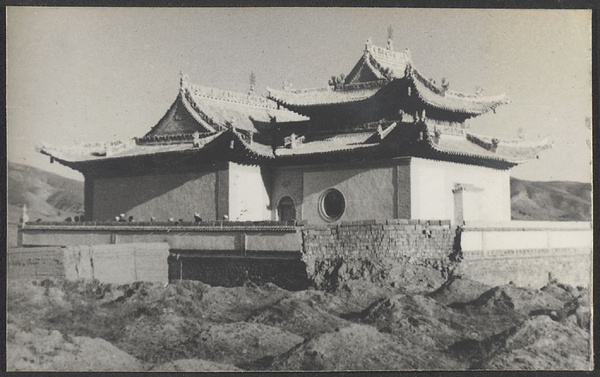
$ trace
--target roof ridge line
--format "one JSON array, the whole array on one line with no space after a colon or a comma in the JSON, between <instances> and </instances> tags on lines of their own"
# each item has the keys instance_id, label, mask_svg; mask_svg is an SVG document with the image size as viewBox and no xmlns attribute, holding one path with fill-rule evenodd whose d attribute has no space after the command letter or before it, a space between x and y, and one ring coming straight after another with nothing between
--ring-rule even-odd
<instances>
[{"instance_id":1,"label":"roof ridge line","mask_svg":"<svg viewBox=\"0 0 600 377\"><path fill-rule=\"evenodd\" d=\"M528 147L543 146L547 145L547 149L548 148L552 147L553 140L549 135L540 140L527 140L516 138L506 138L489 136L470 132L466 132L466 135L471 137L480 139L484 141L490 141L496 139L500 143L509 144L507 145L516 144L520 144L514 146L523 147Z\"/></svg>"},{"instance_id":2,"label":"roof ridge line","mask_svg":"<svg viewBox=\"0 0 600 377\"><path fill-rule=\"evenodd\" d=\"M182 88L183 93L180 93L182 103L184 107L188 112L201 126L212 129L213 132L218 130L213 126L221 127L221 128L225 126L223 126L214 121L214 119L206 114L201 110L199 105L191 98L191 94L187 90ZM192 101L195 103L193 105L187 101ZM185 94L189 94L189 97Z\"/></svg>"},{"instance_id":3,"label":"roof ridge line","mask_svg":"<svg viewBox=\"0 0 600 377\"><path fill-rule=\"evenodd\" d=\"M407 66L409 72L408 76L412 79L416 79L419 81L429 89L436 94L444 97L449 96L469 101L499 101L504 100L505 103L511 102L505 93L493 96L480 96L475 93L473 94L449 90L446 90L441 86L424 76L416 66L410 61Z\"/></svg>"},{"instance_id":4,"label":"roof ridge line","mask_svg":"<svg viewBox=\"0 0 600 377\"><path fill-rule=\"evenodd\" d=\"M243 92L228 90L185 82L182 86L182 90L187 90L190 94L201 97L249 106L272 109L277 109L277 105L271 102L268 97L258 94L245 93Z\"/></svg>"},{"instance_id":5,"label":"roof ridge line","mask_svg":"<svg viewBox=\"0 0 600 377\"><path fill-rule=\"evenodd\" d=\"M276 89L268 87L267 86L267 91L270 92L287 92L299 94L305 93L320 92L330 91L334 91L334 89L330 86L326 86L322 87L309 88L295 89L288 90L282 89Z\"/></svg>"}]
</instances>

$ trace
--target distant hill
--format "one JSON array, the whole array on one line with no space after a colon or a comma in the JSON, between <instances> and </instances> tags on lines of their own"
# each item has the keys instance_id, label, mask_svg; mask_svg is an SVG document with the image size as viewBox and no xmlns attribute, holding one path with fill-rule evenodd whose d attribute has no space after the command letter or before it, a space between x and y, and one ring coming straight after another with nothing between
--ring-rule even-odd
<instances>
[{"instance_id":1,"label":"distant hill","mask_svg":"<svg viewBox=\"0 0 600 377\"><path fill-rule=\"evenodd\" d=\"M22 205L27 204L29 220L34 221L39 218L44 220L57 221L83 214L83 182L72 180L50 172L25 165L8 162L7 169L7 202L8 232L7 236L10 244L14 244L16 240L16 228L20 218ZM536 182L511 178L511 189L512 219L520 220L591 221L591 184L583 183L559 181L551 182Z\"/></svg>"},{"instance_id":2,"label":"distant hill","mask_svg":"<svg viewBox=\"0 0 600 377\"><path fill-rule=\"evenodd\" d=\"M521 180L515 178L511 178L511 191L512 219L517 220L538 220L571 221L591 221L591 184L565 181L540 182Z\"/></svg>"},{"instance_id":3,"label":"distant hill","mask_svg":"<svg viewBox=\"0 0 600 377\"><path fill-rule=\"evenodd\" d=\"M7 167L7 215L8 231L7 238L10 244L14 244L16 240L16 228L22 213L22 205L27 204L27 213L31 222L39 218L45 220L53 221L64 220L65 218L83 214L83 182L66 178L50 172L25 165L8 162Z\"/></svg>"}]
</instances>

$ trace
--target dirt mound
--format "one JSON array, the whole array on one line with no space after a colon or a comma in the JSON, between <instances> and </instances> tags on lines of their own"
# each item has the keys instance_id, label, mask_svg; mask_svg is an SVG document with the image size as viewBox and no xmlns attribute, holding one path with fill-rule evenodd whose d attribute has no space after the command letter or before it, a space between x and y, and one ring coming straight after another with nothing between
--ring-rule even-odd
<instances>
[{"instance_id":1,"label":"dirt mound","mask_svg":"<svg viewBox=\"0 0 600 377\"><path fill-rule=\"evenodd\" d=\"M344 301L357 312L360 312L373 303L381 299L398 293L399 291L390 286L382 286L375 283L359 280L351 280L343 283L333 294Z\"/></svg>"},{"instance_id":2,"label":"dirt mound","mask_svg":"<svg viewBox=\"0 0 600 377\"><path fill-rule=\"evenodd\" d=\"M484 292L488 291L491 287L485 284L461 277L452 277L439 288L433 292L426 295L445 305L449 305L459 303L464 303L472 301L480 297Z\"/></svg>"},{"instance_id":3,"label":"dirt mound","mask_svg":"<svg viewBox=\"0 0 600 377\"><path fill-rule=\"evenodd\" d=\"M565 304L562 312L563 316L563 322L576 325L587 332L591 330L591 311L589 291L583 290L579 296Z\"/></svg>"},{"instance_id":4,"label":"dirt mound","mask_svg":"<svg viewBox=\"0 0 600 377\"><path fill-rule=\"evenodd\" d=\"M559 310L563 307L563 303L554 296L552 294L529 288L518 287L510 284L502 286L495 287L485 292L478 298L465 304L452 305L453 307L462 308L469 310L496 314L510 312L515 312L521 314L528 315L534 311L545 310Z\"/></svg>"},{"instance_id":5,"label":"dirt mound","mask_svg":"<svg viewBox=\"0 0 600 377\"><path fill-rule=\"evenodd\" d=\"M254 312L259 309L264 307L269 306L290 294L290 292L280 288L273 284L264 284L266 285L247 287L212 287L203 295L201 305L204 311L204 316L215 322L230 322L243 321Z\"/></svg>"},{"instance_id":6,"label":"dirt mound","mask_svg":"<svg viewBox=\"0 0 600 377\"><path fill-rule=\"evenodd\" d=\"M331 314L338 316L342 315L351 311L354 311L358 309L362 310L363 309L353 303L346 300L336 293L330 293L313 289L308 289L310 290L297 291L290 294L289 299L298 302L306 302L323 310Z\"/></svg>"},{"instance_id":7,"label":"dirt mound","mask_svg":"<svg viewBox=\"0 0 600 377\"><path fill-rule=\"evenodd\" d=\"M257 360L276 356L303 342L304 338L278 328L257 323L236 322L232 323L214 325L196 335L197 343L196 349L197 355L203 359L234 365L250 363Z\"/></svg>"},{"instance_id":8,"label":"dirt mound","mask_svg":"<svg viewBox=\"0 0 600 377\"><path fill-rule=\"evenodd\" d=\"M553 296L560 301L564 303L571 301L580 295L582 290L572 287L568 285L562 284L556 281L551 281L539 290Z\"/></svg>"},{"instance_id":9,"label":"dirt mound","mask_svg":"<svg viewBox=\"0 0 600 377\"><path fill-rule=\"evenodd\" d=\"M7 323L15 323L25 330L32 329L35 325L35 319L52 316L54 312L67 312L73 310L73 305L68 301L67 296L64 290L56 287L52 287L47 284L42 285L37 282L34 283L9 280L7 283L7 292L9 292L6 303L7 307Z\"/></svg>"},{"instance_id":10,"label":"dirt mound","mask_svg":"<svg viewBox=\"0 0 600 377\"><path fill-rule=\"evenodd\" d=\"M478 298L467 303L455 303L448 306L468 317L466 324L472 334L465 337L477 342L509 330L513 327L519 326L531 316L549 314L556 315L564 305L551 294L530 288L518 287L510 284L493 288L485 292Z\"/></svg>"},{"instance_id":11,"label":"dirt mound","mask_svg":"<svg viewBox=\"0 0 600 377\"><path fill-rule=\"evenodd\" d=\"M253 312L290 293L272 285L261 287L239 287L231 288L213 287L199 282L189 281L174 282L166 287L158 287L145 284L134 284L127 290L124 297L109 305L121 312L123 317L129 320L114 340L116 344L145 362L152 363L163 363L178 359L199 357L210 360L233 364L254 359L254 353L270 352L268 347L266 352L264 347L240 358L226 359L215 355L205 343L199 339L201 333L210 333L210 328L219 328L219 324L235 322L238 330L242 333L232 336L232 341L247 340L249 335L244 333L237 322L245 319ZM236 350L228 349L227 341L223 340L217 348L221 354L237 354ZM262 343L271 346L272 340L267 341ZM269 328L264 335L269 336Z\"/></svg>"},{"instance_id":12,"label":"dirt mound","mask_svg":"<svg viewBox=\"0 0 600 377\"><path fill-rule=\"evenodd\" d=\"M591 311L590 304L589 289L581 287L576 288L553 281L539 290L551 295L563 303L562 309L553 313L548 313L553 319L557 319L564 323L568 323L578 326L586 331L590 331Z\"/></svg>"},{"instance_id":13,"label":"dirt mound","mask_svg":"<svg viewBox=\"0 0 600 377\"><path fill-rule=\"evenodd\" d=\"M223 288L192 281L178 281L168 285L139 283L118 286L96 282L72 282L57 280L7 282L7 341L10 368L26 370L149 370L223 370L235 367L245 370L366 370L497 368L534 368L584 368L589 357L588 341L590 330L590 300L588 290L552 283L540 290L520 288L510 285L489 289L473 300L467 300L486 287L464 280L452 280L431 294L414 294L388 284L352 278L343 282L332 292L313 290L290 292L273 285ZM105 366L109 353L118 359ZM553 359L552 346L558 350ZM87 358L84 366L80 357ZM551 326L544 319L551 318Z\"/></svg>"},{"instance_id":14,"label":"dirt mound","mask_svg":"<svg viewBox=\"0 0 600 377\"><path fill-rule=\"evenodd\" d=\"M231 371L244 371L234 366L226 364L221 364L205 360L197 359L183 359L170 362L154 367L149 371L154 372L208 372Z\"/></svg>"},{"instance_id":15,"label":"dirt mound","mask_svg":"<svg viewBox=\"0 0 600 377\"><path fill-rule=\"evenodd\" d=\"M387 280L390 281L392 286L397 288L406 293L421 293L430 292L440 287L446 280L440 271L434 268L410 264L400 264L394 263L388 273Z\"/></svg>"},{"instance_id":16,"label":"dirt mound","mask_svg":"<svg viewBox=\"0 0 600 377\"><path fill-rule=\"evenodd\" d=\"M392 334L396 337L401 337L428 349L442 351L446 347L460 339L464 329L462 325L466 320L464 316L430 298L419 295L398 295L381 300L365 310L361 315L361 322L376 327L379 331Z\"/></svg>"},{"instance_id":17,"label":"dirt mound","mask_svg":"<svg viewBox=\"0 0 600 377\"><path fill-rule=\"evenodd\" d=\"M458 369L461 365L442 356L430 353L422 352L418 344L412 344L406 340L394 338L390 335L381 333L371 326L355 324L335 332L325 333L304 343L277 357L271 365L272 370L329 370L333 371L348 370L404 370L427 369Z\"/></svg>"},{"instance_id":18,"label":"dirt mound","mask_svg":"<svg viewBox=\"0 0 600 377\"><path fill-rule=\"evenodd\" d=\"M110 343L102 339L83 337L74 337L63 335L57 330L50 331L42 329L35 329L30 332L20 330L15 326L9 326L7 330L7 370L18 371L138 371L143 370L143 366L136 358L117 348Z\"/></svg>"},{"instance_id":19,"label":"dirt mound","mask_svg":"<svg viewBox=\"0 0 600 377\"><path fill-rule=\"evenodd\" d=\"M553 320L547 316L538 316L527 321L516 331L507 337L502 348L482 363L475 367L486 369L515 369L538 370L559 370L563 369L576 370L585 370L590 368L590 345L588 333L574 326L566 326Z\"/></svg>"},{"instance_id":20,"label":"dirt mound","mask_svg":"<svg viewBox=\"0 0 600 377\"><path fill-rule=\"evenodd\" d=\"M335 315L328 312L329 309L335 313L339 313L341 303L339 299L334 296L323 294L307 294L307 290L302 292L296 292L288 297L286 297L277 302L254 313L247 321L254 322L278 327L289 332L303 337L308 338L337 329L349 326L351 323ZM331 298L331 301L326 301L326 298ZM339 304L335 305L336 298Z\"/></svg>"}]
</instances>

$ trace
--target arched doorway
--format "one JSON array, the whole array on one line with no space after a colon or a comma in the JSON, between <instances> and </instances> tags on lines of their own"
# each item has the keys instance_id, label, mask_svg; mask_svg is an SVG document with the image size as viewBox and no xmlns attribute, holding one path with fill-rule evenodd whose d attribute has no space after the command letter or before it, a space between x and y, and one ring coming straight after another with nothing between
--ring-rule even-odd
<instances>
[{"instance_id":1,"label":"arched doorway","mask_svg":"<svg viewBox=\"0 0 600 377\"><path fill-rule=\"evenodd\" d=\"M294 202L292 198L288 196L283 196L280 200L277 208L278 218L281 221L296 220L296 214Z\"/></svg>"}]
</instances>

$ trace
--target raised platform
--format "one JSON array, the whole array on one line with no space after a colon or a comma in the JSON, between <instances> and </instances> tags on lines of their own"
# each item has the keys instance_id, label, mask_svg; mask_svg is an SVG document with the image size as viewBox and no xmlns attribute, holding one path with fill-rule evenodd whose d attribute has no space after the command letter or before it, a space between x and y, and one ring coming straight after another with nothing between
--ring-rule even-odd
<instances>
[{"instance_id":1,"label":"raised platform","mask_svg":"<svg viewBox=\"0 0 600 377\"><path fill-rule=\"evenodd\" d=\"M296 221L286 222L241 222L215 221L198 223L114 222L81 222L27 223L21 227L19 241L22 246L66 246L108 244L119 244L143 242L167 242L172 252L185 253L187 257L192 253L198 256L261 257L300 258L301 246L301 236Z\"/></svg>"},{"instance_id":2,"label":"raised platform","mask_svg":"<svg viewBox=\"0 0 600 377\"><path fill-rule=\"evenodd\" d=\"M49 246L69 246L166 242L170 250L169 264L170 278L197 279L216 284L238 284L247 275L262 281L283 281L294 275L293 282L288 282L289 286L298 286L304 275L289 272L303 270L310 278L318 266L340 258L351 259L371 259L386 258L438 269L444 275L455 273L491 285L501 285L511 282L521 286L542 287L550 277L574 286L590 284L591 276L593 232L590 222L541 222L467 223L457 226L446 220L366 220L316 226L300 222L236 222L222 221L199 223L128 223L106 222L62 223L28 223L20 228L20 239L22 247Z\"/></svg>"}]
</instances>

